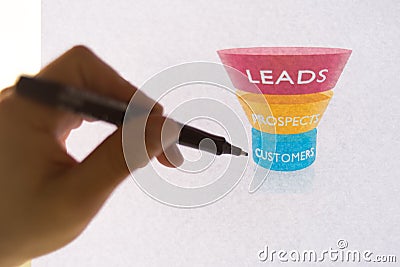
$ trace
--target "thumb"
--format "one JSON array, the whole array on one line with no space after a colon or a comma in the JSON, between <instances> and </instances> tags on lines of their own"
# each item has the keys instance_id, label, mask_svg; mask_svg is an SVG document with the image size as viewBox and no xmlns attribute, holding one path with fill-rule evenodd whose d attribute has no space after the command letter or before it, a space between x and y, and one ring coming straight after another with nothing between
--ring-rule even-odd
<instances>
[{"instance_id":1,"label":"thumb","mask_svg":"<svg viewBox=\"0 0 400 267\"><path fill-rule=\"evenodd\" d=\"M100 205L112 191L131 171L144 166L154 157L159 155L178 140L180 128L176 122L159 115L150 115L133 118L129 121L119 128L102 143L83 161L77 165L70 171L65 179L61 179L61 191L68 195L63 197L71 197L80 204L88 197L93 200L102 195L102 199L98 199Z\"/></svg>"}]
</instances>

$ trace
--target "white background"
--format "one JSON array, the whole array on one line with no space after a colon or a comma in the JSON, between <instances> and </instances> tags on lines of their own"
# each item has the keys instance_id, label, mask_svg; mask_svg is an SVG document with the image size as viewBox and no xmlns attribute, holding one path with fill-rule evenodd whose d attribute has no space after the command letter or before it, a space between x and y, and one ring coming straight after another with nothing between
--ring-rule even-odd
<instances>
[{"instance_id":1,"label":"white background","mask_svg":"<svg viewBox=\"0 0 400 267\"><path fill-rule=\"evenodd\" d=\"M335 94L318 129L317 161L303 177L280 177L267 183L254 195L247 194L247 178L227 197L213 205L193 210L178 209L165 206L149 198L129 179L118 189L81 237L62 250L34 261L33 266L246 266L268 265L257 260L257 252L267 244L272 249L322 250L336 247L337 239L347 239L350 249L370 250L378 254L396 254L400 261L400 217L399 213L400 189L398 164L400 144L397 133L400 125L399 60L399 18L400 4L395 1L169 1L83 1L73 0L69 1L44 1L42 8L42 62L46 63L76 43L86 44L107 61L126 78L138 85L163 68L186 61L205 60L219 62L215 50L243 46L324 46L350 48L353 53L335 89ZM103 125L86 125L69 139L70 151L79 158L83 157L112 129ZM302 265L285 263L288 267Z\"/></svg>"},{"instance_id":2,"label":"white background","mask_svg":"<svg viewBox=\"0 0 400 267\"><path fill-rule=\"evenodd\" d=\"M0 90L13 84L19 74L24 73L36 73L40 68L40 0L29 0L3 1L0 1L0 36L1 40L0 49Z\"/></svg>"}]
</instances>

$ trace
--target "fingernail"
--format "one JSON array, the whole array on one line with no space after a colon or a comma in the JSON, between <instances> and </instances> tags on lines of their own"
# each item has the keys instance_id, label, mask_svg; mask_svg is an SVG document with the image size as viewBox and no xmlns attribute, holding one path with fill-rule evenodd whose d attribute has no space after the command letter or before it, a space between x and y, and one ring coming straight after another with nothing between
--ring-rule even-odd
<instances>
[{"instance_id":1,"label":"fingernail","mask_svg":"<svg viewBox=\"0 0 400 267\"><path fill-rule=\"evenodd\" d=\"M176 144L173 144L164 151L165 155L170 163L176 167L178 167L182 165L184 161L183 155L181 153L179 149Z\"/></svg>"},{"instance_id":2,"label":"fingernail","mask_svg":"<svg viewBox=\"0 0 400 267\"><path fill-rule=\"evenodd\" d=\"M164 151L173 144L174 144L178 141L181 128L179 124L173 120L171 119L166 118L163 124L161 132L162 142L162 146Z\"/></svg>"}]
</instances>

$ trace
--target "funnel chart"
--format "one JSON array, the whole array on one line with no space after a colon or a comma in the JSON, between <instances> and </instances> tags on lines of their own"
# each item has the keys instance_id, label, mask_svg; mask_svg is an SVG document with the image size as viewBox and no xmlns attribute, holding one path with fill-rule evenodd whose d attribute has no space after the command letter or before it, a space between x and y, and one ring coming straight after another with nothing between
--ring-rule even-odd
<instances>
[{"instance_id":1,"label":"funnel chart","mask_svg":"<svg viewBox=\"0 0 400 267\"><path fill-rule=\"evenodd\" d=\"M227 72L236 90L236 95L251 126L252 146L252 157L254 162L261 167L276 171L288 172L306 168L315 162L317 154L317 127L320 122L333 94L333 90L351 54L351 50L339 48L309 47L254 47L250 48L236 48L219 50L218 54L223 64L237 70L248 79L242 79L233 72Z\"/></svg>"}]
</instances>

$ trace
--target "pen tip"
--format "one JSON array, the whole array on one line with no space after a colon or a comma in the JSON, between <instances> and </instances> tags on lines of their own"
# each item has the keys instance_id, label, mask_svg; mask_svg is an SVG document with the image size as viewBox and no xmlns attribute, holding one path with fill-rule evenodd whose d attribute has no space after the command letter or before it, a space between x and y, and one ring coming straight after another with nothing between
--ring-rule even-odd
<instances>
[{"instance_id":1,"label":"pen tip","mask_svg":"<svg viewBox=\"0 0 400 267\"><path fill-rule=\"evenodd\" d=\"M236 156L248 156L248 153L242 150L241 148L234 146L229 145L230 149L229 153Z\"/></svg>"}]
</instances>

